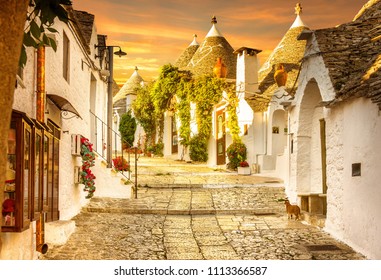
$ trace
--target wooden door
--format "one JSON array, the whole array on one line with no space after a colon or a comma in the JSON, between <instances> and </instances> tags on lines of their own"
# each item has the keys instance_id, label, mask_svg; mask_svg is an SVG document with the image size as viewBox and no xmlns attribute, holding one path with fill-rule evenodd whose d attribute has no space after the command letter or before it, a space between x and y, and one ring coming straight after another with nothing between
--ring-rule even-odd
<instances>
[{"instance_id":1,"label":"wooden door","mask_svg":"<svg viewBox=\"0 0 381 280\"><path fill-rule=\"evenodd\" d=\"M221 165L226 164L226 152L225 154L226 147L226 143L225 122L225 114L223 110L221 110L216 113L216 136L217 140L216 141L217 165Z\"/></svg>"},{"instance_id":2,"label":"wooden door","mask_svg":"<svg viewBox=\"0 0 381 280\"><path fill-rule=\"evenodd\" d=\"M172 135L171 139L172 145L172 154L174 153L178 153L178 137L176 123L176 119L173 115L171 122L172 129Z\"/></svg>"}]
</instances>

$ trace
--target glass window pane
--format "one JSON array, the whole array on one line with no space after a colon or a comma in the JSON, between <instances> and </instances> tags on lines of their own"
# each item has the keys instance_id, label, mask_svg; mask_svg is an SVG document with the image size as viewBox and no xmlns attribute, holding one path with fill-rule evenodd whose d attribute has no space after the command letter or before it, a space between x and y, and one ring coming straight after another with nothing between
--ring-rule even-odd
<instances>
[{"instance_id":1,"label":"glass window pane","mask_svg":"<svg viewBox=\"0 0 381 280\"><path fill-rule=\"evenodd\" d=\"M25 130L24 141L24 187L23 196L24 200L23 207L23 215L24 221L29 219L30 217L30 212L29 210L30 206L29 201L29 197L30 167L30 158L31 160L30 153L31 149L30 148L31 133L27 130Z\"/></svg>"},{"instance_id":2,"label":"glass window pane","mask_svg":"<svg viewBox=\"0 0 381 280\"><path fill-rule=\"evenodd\" d=\"M43 198L43 204L44 208L48 206L48 184L49 164L49 144L50 142L48 136L45 135L44 138L44 147L43 166L43 194L42 192Z\"/></svg>"},{"instance_id":3,"label":"glass window pane","mask_svg":"<svg viewBox=\"0 0 381 280\"><path fill-rule=\"evenodd\" d=\"M42 139L40 135L36 133L35 144L35 170L34 191L34 211L36 214L41 210L40 207L39 202L40 192L40 188L41 168L41 141Z\"/></svg>"}]
</instances>

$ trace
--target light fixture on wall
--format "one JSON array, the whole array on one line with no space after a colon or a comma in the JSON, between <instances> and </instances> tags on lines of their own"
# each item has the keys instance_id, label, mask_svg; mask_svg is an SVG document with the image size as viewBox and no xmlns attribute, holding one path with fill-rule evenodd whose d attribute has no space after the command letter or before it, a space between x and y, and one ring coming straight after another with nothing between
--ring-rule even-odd
<instances>
[{"instance_id":1,"label":"light fixture on wall","mask_svg":"<svg viewBox=\"0 0 381 280\"><path fill-rule=\"evenodd\" d=\"M103 49L107 49L108 62L109 66L108 69L109 73L108 78L108 85L107 87L108 91L107 106L107 127L108 125L107 134L107 158L106 156L107 162L107 167L110 168L112 167L112 136L113 114L112 110L113 106L112 99L113 101L113 95L112 91L113 87L113 54L117 55L120 57L127 55L127 53L123 51L120 46L102 46L94 45L95 49L98 48ZM113 52L113 47L119 48L119 51Z\"/></svg>"},{"instance_id":2,"label":"light fixture on wall","mask_svg":"<svg viewBox=\"0 0 381 280\"><path fill-rule=\"evenodd\" d=\"M128 54L126 52L122 51L120 47L119 46L119 50L115 52L114 53L114 54L119 56L120 57L125 56Z\"/></svg>"}]
</instances>

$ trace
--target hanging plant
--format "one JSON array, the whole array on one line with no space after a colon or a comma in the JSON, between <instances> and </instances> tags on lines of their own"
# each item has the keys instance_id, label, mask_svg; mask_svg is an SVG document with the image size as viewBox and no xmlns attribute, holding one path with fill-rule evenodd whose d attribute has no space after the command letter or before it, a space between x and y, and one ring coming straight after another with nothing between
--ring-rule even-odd
<instances>
[{"instance_id":1,"label":"hanging plant","mask_svg":"<svg viewBox=\"0 0 381 280\"><path fill-rule=\"evenodd\" d=\"M94 166L95 155L92 148L92 145L87 138L83 137L81 137L81 152L80 152L82 159L82 166L80 176L80 183L84 185L84 189L83 190L88 192L86 199L93 197L93 195L96 189L95 184L95 176L92 172L90 168L90 167Z\"/></svg>"}]
</instances>

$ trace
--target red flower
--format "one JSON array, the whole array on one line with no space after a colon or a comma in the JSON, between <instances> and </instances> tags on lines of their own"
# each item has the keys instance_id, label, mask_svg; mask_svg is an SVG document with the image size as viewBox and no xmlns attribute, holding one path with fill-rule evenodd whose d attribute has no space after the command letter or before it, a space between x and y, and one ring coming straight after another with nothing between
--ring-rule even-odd
<instances>
[{"instance_id":1,"label":"red flower","mask_svg":"<svg viewBox=\"0 0 381 280\"><path fill-rule=\"evenodd\" d=\"M249 167L249 165L247 161L244 161L240 162L240 167Z\"/></svg>"}]
</instances>

